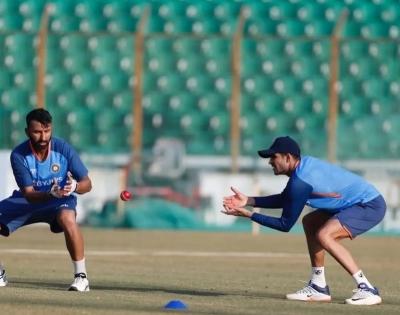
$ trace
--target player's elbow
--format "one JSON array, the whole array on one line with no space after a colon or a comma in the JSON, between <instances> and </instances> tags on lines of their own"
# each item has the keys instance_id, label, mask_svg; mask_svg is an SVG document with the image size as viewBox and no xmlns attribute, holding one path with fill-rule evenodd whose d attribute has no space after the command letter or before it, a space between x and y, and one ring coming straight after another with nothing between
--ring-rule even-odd
<instances>
[{"instance_id":1,"label":"player's elbow","mask_svg":"<svg viewBox=\"0 0 400 315\"><path fill-rule=\"evenodd\" d=\"M284 232L289 232L293 226L295 222L290 222L284 221L282 222L281 231Z\"/></svg>"}]
</instances>

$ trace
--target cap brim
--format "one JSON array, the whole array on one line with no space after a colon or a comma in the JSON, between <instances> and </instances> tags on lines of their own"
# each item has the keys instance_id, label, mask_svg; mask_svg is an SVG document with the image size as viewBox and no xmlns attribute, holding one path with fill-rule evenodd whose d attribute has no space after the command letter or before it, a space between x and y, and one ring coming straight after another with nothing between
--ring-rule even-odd
<instances>
[{"instance_id":1,"label":"cap brim","mask_svg":"<svg viewBox=\"0 0 400 315\"><path fill-rule=\"evenodd\" d=\"M269 158L275 154L276 153L275 151L270 149L265 149L267 150L262 150L258 151L259 156L263 158Z\"/></svg>"}]
</instances>

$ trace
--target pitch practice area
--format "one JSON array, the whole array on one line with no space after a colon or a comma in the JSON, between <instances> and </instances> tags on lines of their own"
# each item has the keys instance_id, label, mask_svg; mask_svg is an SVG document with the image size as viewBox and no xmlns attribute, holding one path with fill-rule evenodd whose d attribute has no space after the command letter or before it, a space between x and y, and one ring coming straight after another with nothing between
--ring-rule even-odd
<instances>
[{"instance_id":1,"label":"pitch practice area","mask_svg":"<svg viewBox=\"0 0 400 315\"><path fill-rule=\"evenodd\" d=\"M66 292L72 280L72 267L64 245L63 235L51 235L46 227L33 227L20 230L7 239L0 238L0 258L5 265L10 283L6 288L0 288L1 313L6 314L170 314L174 313L235 315L250 314L398 314L400 307L399 284L399 263L400 259L399 238L365 236L353 241L344 242L350 248L371 281L380 288L384 303L378 306L360 307L343 304L344 299L350 297L355 286L352 279L331 257L327 259L326 271L333 298L332 303L308 303L288 301L284 298L286 293L295 291L303 286L309 275L309 260L306 254L306 243L303 235L278 233L255 236L241 233L218 233L83 229L86 242L86 255L91 291L87 293ZM163 309L170 300L181 300L189 308L177 312Z\"/></svg>"}]
</instances>

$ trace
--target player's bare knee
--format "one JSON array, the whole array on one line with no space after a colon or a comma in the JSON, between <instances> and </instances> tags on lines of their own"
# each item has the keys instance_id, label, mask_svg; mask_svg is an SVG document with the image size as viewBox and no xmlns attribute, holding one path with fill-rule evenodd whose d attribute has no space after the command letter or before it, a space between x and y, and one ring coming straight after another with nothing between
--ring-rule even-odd
<instances>
[{"instance_id":1,"label":"player's bare knee","mask_svg":"<svg viewBox=\"0 0 400 315\"><path fill-rule=\"evenodd\" d=\"M75 215L73 212L74 211L63 211L58 215L58 219L57 217L59 223L63 228L65 230L67 228L75 227L76 226L76 222Z\"/></svg>"}]
</instances>

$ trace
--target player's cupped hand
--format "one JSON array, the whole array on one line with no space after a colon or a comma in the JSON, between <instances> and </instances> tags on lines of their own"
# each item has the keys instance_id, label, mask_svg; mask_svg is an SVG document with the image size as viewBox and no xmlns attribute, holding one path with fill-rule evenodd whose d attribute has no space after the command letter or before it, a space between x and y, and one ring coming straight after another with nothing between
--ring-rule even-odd
<instances>
[{"instance_id":1,"label":"player's cupped hand","mask_svg":"<svg viewBox=\"0 0 400 315\"><path fill-rule=\"evenodd\" d=\"M68 177L66 184L63 188L63 196L68 196L70 195L76 190L77 186L77 181L73 178L71 173L69 171L67 175Z\"/></svg>"},{"instance_id":2,"label":"player's cupped hand","mask_svg":"<svg viewBox=\"0 0 400 315\"><path fill-rule=\"evenodd\" d=\"M244 207L247 205L248 197L235 188L231 186L231 190L235 193L233 195L229 196L223 198L223 203L224 207L233 208Z\"/></svg>"},{"instance_id":3,"label":"player's cupped hand","mask_svg":"<svg viewBox=\"0 0 400 315\"><path fill-rule=\"evenodd\" d=\"M224 209L221 212L228 215L246 217L251 217L252 213L252 212L244 208L240 207L235 208L231 208L227 206L223 205Z\"/></svg>"}]
</instances>

